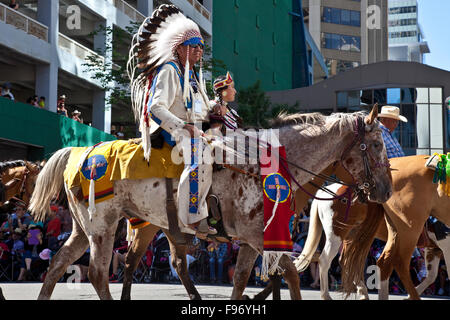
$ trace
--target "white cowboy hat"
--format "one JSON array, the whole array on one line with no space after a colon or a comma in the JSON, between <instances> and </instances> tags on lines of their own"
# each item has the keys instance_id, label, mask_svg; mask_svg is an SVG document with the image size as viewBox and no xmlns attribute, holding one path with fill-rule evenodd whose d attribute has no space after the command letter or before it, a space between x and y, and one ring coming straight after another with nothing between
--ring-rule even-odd
<instances>
[{"instance_id":1,"label":"white cowboy hat","mask_svg":"<svg viewBox=\"0 0 450 320\"><path fill-rule=\"evenodd\" d=\"M75 110L75 112L74 110L72 114L81 114L81 112L77 110Z\"/></svg>"},{"instance_id":2,"label":"white cowboy hat","mask_svg":"<svg viewBox=\"0 0 450 320\"><path fill-rule=\"evenodd\" d=\"M407 118L401 115L400 114L400 110L398 107L392 106L383 106L380 113L379 112L378 117L383 117L390 118L398 120L405 122L408 122Z\"/></svg>"}]
</instances>

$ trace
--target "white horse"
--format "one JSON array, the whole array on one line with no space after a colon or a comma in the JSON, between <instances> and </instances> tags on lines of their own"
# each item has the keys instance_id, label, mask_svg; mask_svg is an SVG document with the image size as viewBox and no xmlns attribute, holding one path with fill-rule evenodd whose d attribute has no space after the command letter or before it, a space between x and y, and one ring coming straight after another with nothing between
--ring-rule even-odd
<instances>
[{"instance_id":1,"label":"white horse","mask_svg":"<svg viewBox=\"0 0 450 320\"><path fill-rule=\"evenodd\" d=\"M329 293L328 276L328 272L333 259L335 258L342 244L349 232L363 222L365 215L361 209L355 216L356 207L362 204L354 204L344 223L343 221L346 214L342 212L345 208L345 204L336 207L334 200L320 200L314 199L311 205L310 214L310 219L307 239L303 250L300 256L294 262L299 272L303 271L308 267L320 241L323 229L326 239L325 244L319 259L320 284L321 298L325 300L330 300L332 299ZM439 261L442 253L444 254L446 265L450 265L450 235L441 240L437 240L434 232L427 230L428 236L440 249L425 247L425 264L427 267L427 276L416 288L419 295L434 282L438 274ZM357 286L357 293L362 299L369 300L367 288L362 281ZM377 232L377 237L386 242L387 230L384 221L379 228L383 232ZM330 194L320 189L316 194L316 198L331 198ZM336 194L342 186L338 184L333 184L325 187Z\"/></svg>"}]
</instances>

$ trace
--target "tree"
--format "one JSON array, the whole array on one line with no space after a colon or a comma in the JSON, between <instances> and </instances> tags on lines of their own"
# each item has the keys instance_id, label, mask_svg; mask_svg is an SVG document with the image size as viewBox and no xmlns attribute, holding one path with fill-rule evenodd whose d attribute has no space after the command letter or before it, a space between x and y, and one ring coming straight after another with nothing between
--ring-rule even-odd
<instances>
[{"instance_id":1,"label":"tree","mask_svg":"<svg viewBox=\"0 0 450 320\"><path fill-rule=\"evenodd\" d=\"M292 113L298 112L300 111L298 103L292 106L284 104L273 104L261 88L261 82L258 80L255 84L238 92L238 108L239 114L243 120L245 126L249 127L266 128L270 128L270 120L278 116L281 112Z\"/></svg>"}]
</instances>

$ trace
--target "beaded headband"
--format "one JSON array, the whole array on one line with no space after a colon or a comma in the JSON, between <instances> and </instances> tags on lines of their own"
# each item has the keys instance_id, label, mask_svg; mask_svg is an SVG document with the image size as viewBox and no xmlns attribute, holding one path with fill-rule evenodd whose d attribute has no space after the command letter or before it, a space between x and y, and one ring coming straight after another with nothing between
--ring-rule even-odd
<instances>
[{"instance_id":1,"label":"beaded headband","mask_svg":"<svg viewBox=\"0 0 450 320\"><path fill-rule=\"evenodd\" d=\"M214 90L216 91L221 88L226 87L232 84L233 82L233 80L229 72L227 72L227 75L225 79L214 84Z\"/></svg>"}]
</instances>

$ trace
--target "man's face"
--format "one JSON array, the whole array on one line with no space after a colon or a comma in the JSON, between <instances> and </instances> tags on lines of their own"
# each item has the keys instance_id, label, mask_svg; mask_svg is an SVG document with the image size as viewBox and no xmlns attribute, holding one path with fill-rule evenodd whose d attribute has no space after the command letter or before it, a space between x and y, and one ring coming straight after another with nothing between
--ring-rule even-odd
<instances>
[{"instance_id":1,"label":"man's face","mask_svg":"<svg viewBox=\"0 0 450 320\"><path fill-rule=\"evenodd\" d=\"M189 62L190 66L194 66L197 62L199 62L203 54L203 48L200 46L193 48L190 46L179 45L177 49L177 52L182 63L185 63L188 51L189 49Z\"/></svg>"},{"instance_id":2,"label":"man's face","mask_svg":"<svg viewBox=\"0 0 450 320\"><path fill-rule=\"evenodd\" d=\"M382 124L392 133L397 128L399 121L400 120L390 118L382 117L379 118L379 119Z\"/></svg>"},{"instance_id":3,"label":"man's face","mask_svg":"<svg viewBox=\"0 0 450 320\"><path fill-rule=\"evenodd\" d=\"M24 216L25 212L23 208L17 208L16 210L16 214L18 218L22 218Z\"/></svg>"}]
</instances>

